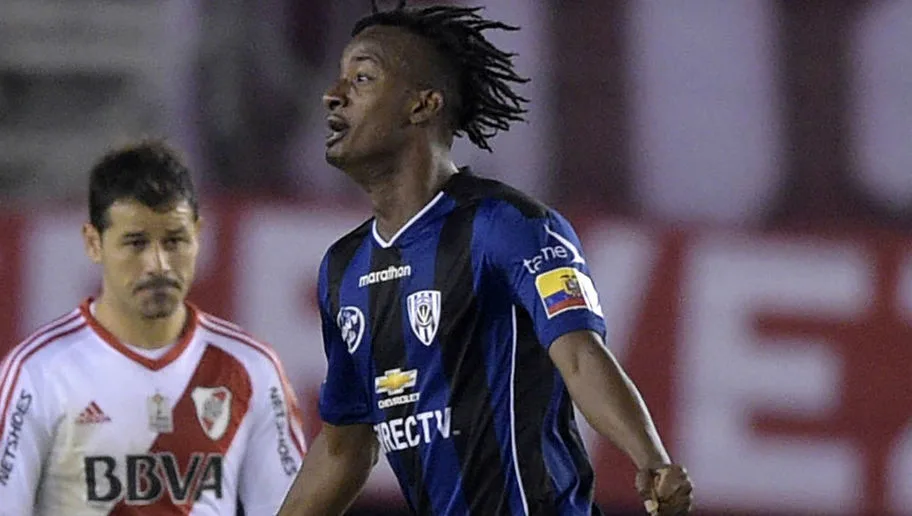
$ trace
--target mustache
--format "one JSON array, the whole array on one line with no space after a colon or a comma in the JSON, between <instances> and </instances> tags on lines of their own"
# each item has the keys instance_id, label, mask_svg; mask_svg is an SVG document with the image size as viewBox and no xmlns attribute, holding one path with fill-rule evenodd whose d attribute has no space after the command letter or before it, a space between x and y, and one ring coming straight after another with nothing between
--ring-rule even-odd
<instances>
[{"instance_id":1,"label":"mustache","mask_svg":"<svg viewBox=\"0 0 912 516\"><path fill-rule=\"evenodd\" d=\"M138 292L147 289L154 289L170 287L177 289L181 289L181 283L173 278L159 276L148 279L139 284L134 288L134 292Z\"/></svg>"}]
</instances>

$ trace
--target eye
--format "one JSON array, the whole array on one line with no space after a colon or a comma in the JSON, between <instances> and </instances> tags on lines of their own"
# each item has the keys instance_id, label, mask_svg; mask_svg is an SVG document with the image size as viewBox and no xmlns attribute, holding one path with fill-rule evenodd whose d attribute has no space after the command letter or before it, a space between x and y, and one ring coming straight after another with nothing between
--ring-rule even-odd
<instances>
[{"instance_id":1,"label":"eye","mask_svg":"<svg viewBox=\"0 0 912 516\"><path fill-rule=\"evenodd\" d=\"M126 242L125 241L125 245L134 249L135 250L141 250L146 246L147 242L144 240L131 240Z\"/></svg>"},{"instance_id":2,"label":"eye","mask_svg":"<svg viewBox=\"0 0 912 516\"><path fill-rule=\"evenodd\" d=\"M165 245L170 248L177 247L179 245L187 242L187 238L183 237L170 237L165 240Z\"/></svg>"},{"instance_id":3,"label":"eye","mask_svg":"<svg viewBox=\"0 0 912 516\"><path fill-rule=\"evenodd\" d=\"M372 79L369 75L362 73L357 73L355 77L354 82L357 83L361 83L366 82L372 80Z\"/></svg>"}]
</instances>

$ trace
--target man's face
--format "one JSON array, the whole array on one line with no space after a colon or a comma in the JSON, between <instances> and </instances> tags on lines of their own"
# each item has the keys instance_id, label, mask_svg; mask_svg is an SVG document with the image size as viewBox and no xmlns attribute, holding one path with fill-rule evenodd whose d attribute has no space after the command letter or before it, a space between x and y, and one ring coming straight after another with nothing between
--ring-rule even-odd
<instances>
[{"instance_id":1,"label":"man's face","mask_svg":"<svg viewBox=\"0 0 912 516\"><path fill-rule=\"evenodd\" d=\"M324 96L324 104L328 112L329 132L326 141L326 159L332 165L340 168L390 156L402 147L406 139L415 98L415 91L409 78L416 66L408 61L419 53L413 48L420 43L417 37L395 27L373 26L363 31L350 42L343 54L340 66L340 76Z\"/></svg>"},{"instance_id":2,"label":"man's face","mask_svg":"<svg viewBox=\"0 0 912 516\"><path fill-rule=\"evenodd\" d=\"M195 219L193 209L187 201L181 200L161 211L154 210L134 200L121 200L112 204L108 211L109 227L101 234L89 223L83 229L87 253L93 261L102 265L104 295L111 297L124 309L144 319L155 319L168 317L176 311L183 302L192 283L199 249L199 221Z\"/></svg>"}]
</instances>

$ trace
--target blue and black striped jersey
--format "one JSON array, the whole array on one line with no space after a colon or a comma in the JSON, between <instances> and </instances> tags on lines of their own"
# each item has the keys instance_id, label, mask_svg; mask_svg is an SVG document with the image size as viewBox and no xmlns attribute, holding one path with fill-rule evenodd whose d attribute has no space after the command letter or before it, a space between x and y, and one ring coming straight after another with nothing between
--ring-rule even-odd
<instances>
[{"instance_id":1,"label":"blue and black striped jersey","mask_svg":"<svg viewBox=\"0 0 912 516\"><path fill-rule=\"evenodd\" d=\"M320 269L319 298L328 371L320 396L320 416L332 425L371 424L412 510L418 515L579 515L599 514L593 503L593 472L574 419L574 409L566 387L548 355L548 348L557 337L570 331L591 330L604 336L605 324L585 258L573 228L560 214L499 182L477 177L465 168L451 178L440 193L389 241L382 240L371 219L335 243L327 252Z\"/></svg>"}]
</instances>

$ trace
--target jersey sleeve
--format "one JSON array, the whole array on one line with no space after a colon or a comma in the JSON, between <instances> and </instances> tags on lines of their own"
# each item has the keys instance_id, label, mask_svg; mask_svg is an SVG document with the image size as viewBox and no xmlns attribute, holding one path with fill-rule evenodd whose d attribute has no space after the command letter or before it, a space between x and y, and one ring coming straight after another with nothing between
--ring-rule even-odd
<instances>
[{"instance_id":1,"label":"jersey sleeve","mask_svg":"<svg viewBox=\"0 0 912 516\"><path fill-rule=\"evenodd\" d=\"M546 348L563 334L579 330L591 330L605 337L605 322L598 296L578 236L569 222L554 210L547 210L543 216L527 216L511 205L501 204L491 210L486 239L487 258L501 275L514 301L530 315L539 340Z\"/></svg>"},{"instance_id":2,"label":"jersey sleeve","mask_svg":"<svg viewBox=\"0 0 912 516\"><path fill-rule=\"evenodd\" d=\"M251 407L252 424L240 478L239 494L246 514L275 514L279 507L298 470L306 450L301 412L294 392L291 388L280 362L275 361L263 368L263 372L254 381L254 396Z\"/></svg>"},{"instance_id":3,"label":"jersey sleeve","mask_svg":"<svg viewBox=\"0 0 912 516\"><path fill-rule=\"evenodd\" d=\"M322 421L337 426L364 423L372 423L372 413L370 409L370 393L365 390L364 381L359 376L354 356L343 338L338 318L348 331L358 335L359 342L365 323L363 315L356 307L347 307L340 317L333 317L329 295L328 272L328 256L321 265L318 292L324 350L327 362L327 372L320 389L319 410Z\"/></svg>"},{"instance_id":4,"label":"jersey sleeve","mask_svg":"<svg viewBox=\"0 0 912 516\"><path fill-rule=\"evenodd\" d=\"M0 408L2 415L0 422L0 504L0 516L31 516L33 512L43 465L47 456L52 440L49 418L44 414L42 395L51 393L38 393L38 386L34 380L35 376L25 366L15 366L12 353L0 367Z\"/></svg>"}]
</instances>

